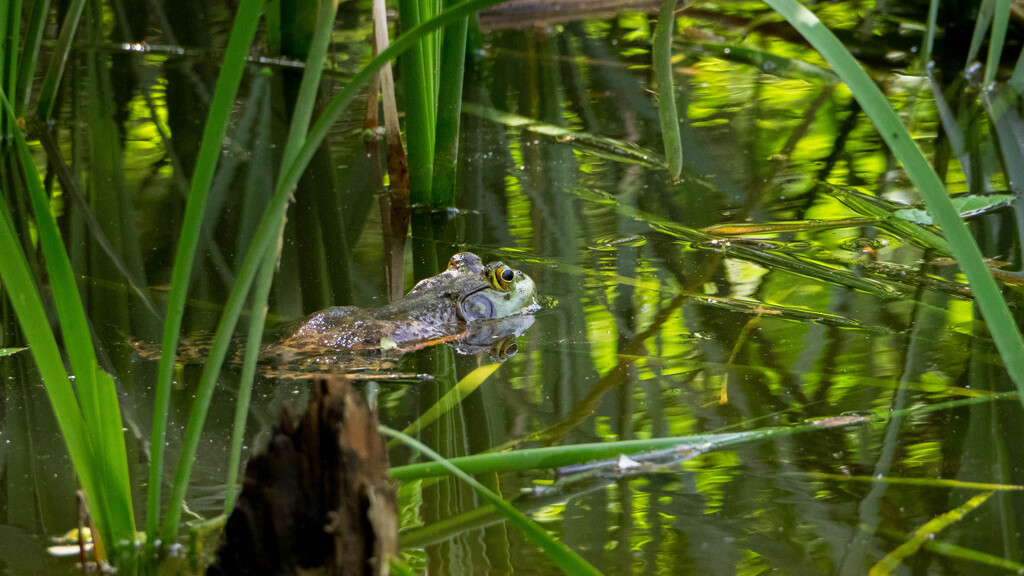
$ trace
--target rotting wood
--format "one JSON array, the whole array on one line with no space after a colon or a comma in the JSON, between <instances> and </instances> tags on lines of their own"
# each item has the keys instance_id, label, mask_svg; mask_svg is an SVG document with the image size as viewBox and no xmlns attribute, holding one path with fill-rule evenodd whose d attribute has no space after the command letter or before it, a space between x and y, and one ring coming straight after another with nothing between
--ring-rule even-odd
<instances>
[{"instance_id":1,"label":"rotting wood","mask_svg":"<svg viewBox=\"0 0 1024 576\"><path fill-rule=\"evenodd\" d=\"M395 491L388 475L388 457L382 437L376 430L377 420L345 379L339 378L315 380L309 406L297 424L286 408L265 452L253 457L247 465L242 491L235 509L228 520L215 563L208 570L206 575L282 575L286 574L363 575L387 575L389 570L388 558L397 552L397 521Z\"/></svg>"}]
</instances>

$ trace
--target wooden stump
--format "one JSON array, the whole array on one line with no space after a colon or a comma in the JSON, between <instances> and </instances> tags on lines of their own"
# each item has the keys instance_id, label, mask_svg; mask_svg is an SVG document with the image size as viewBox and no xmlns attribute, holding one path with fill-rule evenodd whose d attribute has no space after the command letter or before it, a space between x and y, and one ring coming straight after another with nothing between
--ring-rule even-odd
<instances>
[{"instance_id":1,"label":"wooden stump","mask_svg":"<svg viewBox=\"0 0 1024 576\"><path fill-rule=\"evenodd\" d=\"M384 441L376 429L377 420L344 378L316 380L309 406L296 425L288 410L283 410L281 420L265 453L252 457L246 468L243 486L237 505L228 520L215 563L207 570L208 575L252 575L319 574L344 576L388 574L388 557L397 553L398 526L395 491L388 475L388 460Z\"/></svg>"}]
</instances>

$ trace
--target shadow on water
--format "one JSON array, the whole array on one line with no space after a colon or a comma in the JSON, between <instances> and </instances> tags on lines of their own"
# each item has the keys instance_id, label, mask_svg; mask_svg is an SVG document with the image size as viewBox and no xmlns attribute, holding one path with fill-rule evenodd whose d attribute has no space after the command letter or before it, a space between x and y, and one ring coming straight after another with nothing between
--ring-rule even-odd
<instances>
[{"instance_id":1,"label":"shadow on water","mask_svg":"<svg viewBox=\"0 0 1024 576\"><path fill-rule=\"evenodd\" d=\"M494 359L482 348L434 345L373 366L358 382L387 425L401 430L440 405L446 407L417 436L447 458L507 449L745 430L978 397L1013 389L964 280L937 243L935 228L886 215L919 199L850 94L797 39L754 8L696 7L681 13L674 68L684 159L680 182L665 177L650 58L649 17L639 13L525 29L492 29L470 36L455 208L413 211L405 286L438 273L453 253L468 251L521 268L533 278L546 304L530 329L514 331L516 353L454 405L445 404L465 380ZM999 485L991 498L903 563L918 573L960 573L1022 568L1022 419L1018 402L991 402L730 446L669 465L566 480L543 470L481 473L477 479L513 502L606 574L783 572L862 574L908 539L908 534L980 493L979 483ZM134 483L145 484L156 365L124 340L156 341L177 230L216 71L216 58L122 51L96 42L73 60L63 105L69 121L52 132L70 172L48 177L71 253L107 370L117 375ZM893 66L910 66L909 43L898 24L922 16L838 3L826 19L869 66L955 194L1015 193L1022 185L1019 97L992 91L982 96L957 74L962 61L941 61L926 73L889 74ZM387 302L382 235L358 112L338 124L303 176L291 210L269 316L282 324L329 305L381 306ZM223 147L186 317L187 332L211 330L270 195L299 75L280 67L252 64ZM31 358L22 353L0 357L0 573L45 573L71 566L46 554L49 539L77 526L76 480ZM405 556L411 567L441 574L555 574L555 567L464 484L448 477L407 483L400 490ZM221 512L239 376L233 367L221 375L187 496L186 521L209 519ZM1002 203L969 219L1017 318L1021 309L1021 205ZM284 369L257 379L244 453L261 447L282 406L302 407L309 392L304 381ZM176 369L168 438L169 462L176 461L200 367L183 362ZM220 17L182 19L167 13L176 43L201 51L216 50ZM350 20L333 47L339 62L358 59L367 37L365 15L345 14ZM24 206L24 192L7 154L0 174L10 203ZM12 310L3 302L0 348L20 345ZM390 453L395 467L423 460L399 446ZM90 35L103 38L103 14L98 7L88 23ZM33 225L21 215L13 224L29 239ZM132 71L130 84L110 63ZM856 14L862 30L844 26Z\"/></svg>"}]
</instances>

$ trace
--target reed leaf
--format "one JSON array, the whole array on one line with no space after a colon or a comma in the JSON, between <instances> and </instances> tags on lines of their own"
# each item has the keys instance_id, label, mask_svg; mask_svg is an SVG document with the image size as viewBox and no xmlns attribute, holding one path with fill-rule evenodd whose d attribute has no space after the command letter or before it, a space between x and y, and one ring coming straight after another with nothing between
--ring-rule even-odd
<instances>
[{"instance_id":1,"label":"reed leaf","mask_svg":"<svg viewBox=\"0 0 1024 576\"><path fill-rule=\"evenodd\" d=\"M977 305L988 326L1010 376L1020 392L1024 393L1024 342L998 287L987 267L977 244L950 201L942 182L897 116L892 107L865 71L842 44L814 15L795 0L767 0L768 4L789 21L813 47L817 49L849 87L853 95L876 126L881 136L895 156L902 164L908 176L926 202L929 211L942 231L951 252L963 271L976 298Z\"/></svg>"},{"instance_id":2,"label":"reed leaf","mask_svg":"<svg viewBox=\"0 0 1024 576\"><path fill-rule=\"evenodd\" d=\"M280 253L281 244L280 239L284 226L283 220L278 231L279 240L275 245L275 249L267 251L256 282L256 289L253 296L246 352L240 384L239 397L237 402L229 464L225 513L228 514L233 506L241 457L241 451L258 356L268 309L267 303ZM283 156L285 165L291 163L305 139L316 100L321 76L330 42L337 6L333 0L321 0L316 26L300 87ZM197 426L201 428L203 419L197 419ZM197 392L197 404L200 397Z\"/></svg>"},{"instance_id":3,"label":"reed leaf","mask_svg":"<svg viewBox=\"0 0 1024 576\"><path fill-rule=\"evenodd\" d=\"M601 574L598 570L562 542L551 537L543 528L491 490L419 441L407 435L384 426L379 426L378 430L385 435L399 440L411 448L417 450L453 475L457 477L467 484L479 495L486 500L508 519L510 523L543 550L558 567L568 574Z\"/></svg>"},{"instance_id":4,"label":"reed leaf","mask_svg":"<svg viewBox=\"0 0 1024 576\"><path fill-rule=\"evenodd\" d=\"M432 406L424 412L414 421L401 431L405 434L415 434L438 419L460 403L463 399L478 389L502 364L498 363L492 363L477 368L463 378ZM386 445L390 449L398 444L400 440L394 439Z\"/></svg>"},{"instance_id":5,"label":"reed leaf","mask_svg":"<svg viewBox=\"0 0 1024 576\"><path fill-rule=\"evenodd\" d=\"M992 28L989 43L989 51L987 57L983 84L986 89L994 82L999 66L1008 26L1011 4L1011 0L995 0Z\"/></svg>"},{"instance_id":6,"label":"reed leaf","mask_svg":"<svg viewBox=\"0 0 1024 576\"><path fill-rule=\"evenodd\" d=\"M19 130L13 130L18 159L24 175L29 197L36 219L39 241L45 256L53 299L62 330L65 347L75 378L78 402L73 408L63 397L67 390L47 387L55 412L73 412L81 414L84 427L76 432L83 435L81 440L65 437L70 450L84 451L87 456L79 456L76 466L102 537L111 546L120 541L132 541L135 537L134 520L120 412L113 380L99 369L92 336L70 262L27 143ZM36 357L45 379L49 370L54 370L54 378L67 380L59 354L54 359L48 350L52 334L44 343L44 358ZM42 324L36 326L38 309L24 309L32 316L33 330L50 327L43 314ZM14 111L5 94L0 92L8 119L13 127L15 121ZM43 362L55 361L60 368L61 377L52 366L43 367ZM26 298L26 286L21 286L18 298ZM23 256L19 249L5 250Z\"/></svg>"},{"instance_id":7,"label":"reed leaf","mask_svg":"<svg viewBox=\"0 0 1024 576\"><path fill-rule=\"evenodd\" d=\"M170 396L175 357L196 250L202 231L202 222L222 143L245 68L247 58L262 12L263 0L242 0L238 8L214 94L192 181L172 273L155 394L146 519L147 549L153 549L160 520L160 507L167 420L170 408ZM171 502L169 507L174 508L181 504Z\"/></svg>"},{"instance_id":8,"label":"reed leaf","mask_svg":"<svg viewBox=\"0 0 1024 576\"><path fill-rule=\"evenodd\" d=\"M399 62L403 87L406 128L407 154L409 169L411 203L430 205L432 194L435 115L436 111L436 93L432 88L435 56L430 37L424 36L410 46L409 51ZM427 19L428 14L421 14L425 9L418 0L399 0L399 14L402 31L401 37Z\"/></svg>"},{"instance_id":9,"label":"reed leaf","mask_svg":"<svg viewBox=\"0 0 1024 576\"><path fill-rule=\"evenodd\" d=\"M979 10L967 55L967 67L969 68L976 62L985 34L992 22L994 9L994 0L982 0Z\"/></svg>"}]
</instances>

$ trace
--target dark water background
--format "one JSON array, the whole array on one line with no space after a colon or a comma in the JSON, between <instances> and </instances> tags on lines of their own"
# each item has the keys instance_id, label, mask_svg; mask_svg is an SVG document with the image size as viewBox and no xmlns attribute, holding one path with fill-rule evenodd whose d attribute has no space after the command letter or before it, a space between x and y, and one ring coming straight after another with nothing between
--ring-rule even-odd
<instances>
[{"instance_id":1,"label":"dark water background","mask_svg":"<svg viewBox=\"0 0 1024 576\"><path fill-rule=\"evenodd\" d=\"M832 80L820 59L759 5L698 3L683 11L674 67L684 150L684 177L673 184L659 165L661 139L651 81L648 16L640 13L471 34L455 211L417 215L405 282L411 286L424 262L467 250L529 272L548 302L509 359L480 388L417 435L446 457L474 454L523 439L531 446L757 429L837 416L912 407L1013 389L987 331L964 292L960 272L888 226L869 224L728 236L701 229L722 224L836 220L862 216L837 199L831 183L894 202L917 203L918 197L845 87ZM641 473L556 479L547 471L482 475L482 479L607 574L863 573L916 529L983 492L965 481L1015 486L994 495L907 560L902 573L994 573L1022 568L1022 405L1005 400L749 443ZM104 41L76 49L58 137L108 237L158 304L162 301L183 206L182 175L193 163L227 25L218 5L200 31L180 23L179 43L197 46L186 57L158 49L136 54ZM954 193L1017 192L1011 149L1020 116L993 123L963 74L968 14L946 14L934 74L967 137L966 149L955 149L939 119L933 87L916 62L926 5L841 2L820 6L819 14L866 64ZM386 302L381 228L361 133L363 102L337 126L298 190L270 308L273 321L292 320L333 303L375 307ZM76 526L75 478L31 358L23 353L0 359L0 566L5 574L68 572L70 564L47 558L48 539ZM186 319L188 332L211 330L270 188L287 121L288 68L253 63L224 147ZM137 510L142 510L156 362L141 357L131 341L157 341L160 327L91 239L82 218L69 208L60 218L107 364L120 382ZM401 519L409 562L434 574L554 574L558 571L522 536L493 515L442 526L482 506L471 490L455 480L403 485ZM385 423L400 430L417 419L461 379L487 360L440 346L407 355L393 372L433 376L360 383ZM184 519L210 518L221 512L238 369L222 375L198 455ZM1021 270L1021 207L1014 205L971 219L982 251L1014 275ZM283 405L302 408L308 389L303 381L263 376L256 384L246 451L261 444ZM343 83L366 45L365 7L342 6L333 52L337 71L324 85L325 94ZM200 367L186 364L176 374L168 457L174 463ZM608 139L564 138L498 121L495 110ZM15 322L5 306L3 346L16 345ZM1011 278L1004 292L1019 317L1021 289ZM400 447L391 453L393 466L420 460ZM1011 27L1009 55L1019 49L1020 29Z\"/></svg>"}]
</instances>

